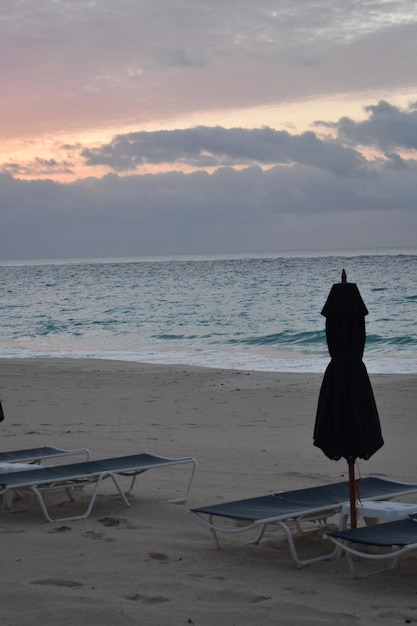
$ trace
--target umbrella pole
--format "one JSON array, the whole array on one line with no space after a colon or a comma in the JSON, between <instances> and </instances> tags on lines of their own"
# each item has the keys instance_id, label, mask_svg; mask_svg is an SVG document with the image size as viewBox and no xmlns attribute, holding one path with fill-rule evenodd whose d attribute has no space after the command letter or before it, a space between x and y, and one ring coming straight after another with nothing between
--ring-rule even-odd
<instances>
[{"instance_id":1,"label":"umbrella pole","mask_svg":"<svg viewBox=\"0 0 417 626\"><path fill-rule=\"evenodd\" d=\"M348 460L349 476L349 480L350 502L350 512L351 528L357 528L356 505L356 497L355 474L355 460Z\"/></svg>"}]
</instances>

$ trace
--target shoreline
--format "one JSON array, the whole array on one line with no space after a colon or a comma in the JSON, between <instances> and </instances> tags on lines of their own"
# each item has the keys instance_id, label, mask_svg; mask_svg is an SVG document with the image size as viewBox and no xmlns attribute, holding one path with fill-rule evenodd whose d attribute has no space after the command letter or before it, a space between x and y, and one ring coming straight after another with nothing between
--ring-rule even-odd
<instances>
[{"instance_id":1,"label":"shoreline","mask_svg":"<svg viewBox=\"0 0 417 626\"><path fill-rule=\"evenodd\" d=\"M190 360L186 362L163 360L129 359L124 356L118 357L113 357L107 353L103 356L85 356L75 352L74 356L62 355L58 356L51 354L34 354L30 356L0 356L0 362L19 362L23 363L38 362L73 362L122 363L150 367L164 367L200 369L250 372L266 374L270 373L319 375L323 375L326 368L330 361L330 356L323 357L307 358L302 359L293 355L274 359L268 359L263 365L256 368L252 366L223 364L223 359L221 365L215 360L208 363L195 363ZM417 362L410 364L410 359L400 359L392 357L386 357L375 359L369 354L362 359L370 376L385 375L417 375ZM266 363L270 364L269 368Z\"/></svg>"},{"instance_id":2,"label":"shoreline","mask_svg":"<svg viewBox=\"0 0 417 626\"><path fill-rule=\"evenodd\" d=\"M288 626L331 624L369 626L389 615L392 622L416 621L417 613L409 599L415 595L416 557L411 553L401 561L401 568L358 582L352 579L345 560L319 563L297 571L281 532L274 528L258 546L226 537L221 552L215 549L209 531L188 512L188 508L347 479L347 463L328 460L312 443L316 404L323 375L249 371L97 360L49 359L0 359L0 394L6 419L0 425L3 451L51 445L67 448L89 447L94 459L145 452L171 457L194 456L200 464L187 505L167 504L183 486L180 468L146 473L138 479L128 510L114 492L114 487L106 481L88 519L61 523L46 523L37 505L25 513L0 513L0 532L4 536L2 555L6 575L0 615L5 623L27 626L39 618L44 626L100 623L104 626L147 624L151 626L189 624L209 626L241 624L245 626L275 623L277 616ZM378 474L407 482L415 482L417 374L379 374L370 376L380 416L385 445L368 461L359 462L360 475ZM83 503L81 491L71 503L58 495L59 512Z\"/></svg>"}]
</instances>

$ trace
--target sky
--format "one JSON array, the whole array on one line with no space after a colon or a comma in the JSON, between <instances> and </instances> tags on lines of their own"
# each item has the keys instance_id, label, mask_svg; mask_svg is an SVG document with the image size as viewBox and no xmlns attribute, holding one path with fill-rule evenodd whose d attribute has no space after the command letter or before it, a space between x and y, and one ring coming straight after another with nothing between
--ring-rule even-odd
<instances>
[{"instance_id":1,"label":"sky","mask_svg":"<svg viewBox=\"0 0 417 626\"><path fill-rule=\"evenodd\" d=\"M69 258L88 258L274 252L298 250L417 247L417 0L125 0L0 0L0 261Z\"/></svg>"}]
</instances>

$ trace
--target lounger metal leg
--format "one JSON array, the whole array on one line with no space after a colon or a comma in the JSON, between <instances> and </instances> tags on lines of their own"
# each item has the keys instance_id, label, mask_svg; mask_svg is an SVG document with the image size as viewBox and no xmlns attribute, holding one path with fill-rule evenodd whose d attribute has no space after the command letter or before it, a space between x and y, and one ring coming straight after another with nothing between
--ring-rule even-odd
<instances>
[{"instance_id":1,"label":"lounger metal leg","mask_svg":"<svg viewBox=\"0 0 417 626\"><path fill-rule=\"evenodd\" d=\"M2 493L3 503L2 511L13 513L14 512L21 512L30 510L33 505L35 498L34 494L31 495L30 501L28 505L17 509L14 508L13 500L18 497L23 498L24 497L19 491L15 490L9 490Z\"/></svg>"},{"instance_id":2,"label":"lounger metal leg","mask_svg":"<svg viewBox=\"0 0 417 626\"><path fill-rule=\"evenodd\" d=\"M368 572L364 572L360 573L358 570L357 563L358 559L355 559L352 554L346 554L349 567L353 577L358 580L368 577L372 575L384 572L398 567L398 558L394 556L387 566L382 568L375 569Z\"/></svg>"},{"instance_id":3,"label":"lounger metal leg","mask_svg":"<svg viewBox=\"0 0 417 626\"><path fill-rule=\"evenodd\" d=\"M262 525L259 529L259 524L251 524L243 528L229 528L216 526L213 520L214 515L209 515L205 518L197 513L197 517L207 526L208 526L214 541L216 549L221 549L220 541L219 540L217 531L219 531L230 534L237 534L241 532L249 531L254 528L258 530L255 538L248 543L256 544L260 541L265 531L266 524Z\"/></svg>"},{"instance_id":4,"label":"lounger metal leg","mask_svg":"<svg viewBox=\"0 0 417 626\"><path fill-rule=\"evenodd\" d=\"M80 515L76 516L73 515L64 517L57 517L53 518L50 514L46 505L45 499L40 489L35 486L31 487L31 491L34 493L37 498L42 511L46 519L50 522L61 522L87 518L90 513L95 500L100 480L100 478L96 482L94 490L90 498L88 506L86 512Z\"/></svg>"},{"instance_id":5,"label":"lounger metal leg","mask_svg":"<svg viewBox=\"0 0 417 626\"><path fill-rule=\"evenodd\" d=\"M125 494L119 485L116 478L114 474L110 473L109 475L112 479L115 486L118 492L122 498L128 508L130 508L130 503L127 498Z\"/></svg>"},{"instance_id":6,"label":"lounger metal leg","mask_svg":"<svg viewBox=\"0 0 417 626\"><path fill-rule=\"evenodd\" d=\"M279 524L285 533L291 554L292 557L297 567L298 568L302 568L310 564L317 562L329 560L334 560L337 555L337 548L335 548L329 553L315 557L307 559L300 559L297 552L294 541L293 535L291 530L285 522L280 521Z\"/></svg>"},{"instance_id":7,"label":"lounger metal leg","mask_svg":"<svg viewBox=\"0 0 417 626\"><path fill-rule=\"evenodd\" d=\"M14 491L7 491L9 492L5 492L2 496L2 510L5 511L11 511L13 507L13 503Z\"/></svg>"},{"instance_id":8,"label":"lounger metal leg","mask_svg":"<svg viewBox=\"0 0 417 626\"><path fill-rule=\"evenodd\" d=\"M197 460L191 458L184 461L172 463L172 466L187 463L192 463L191 475L188 482L184 495L178 498L170 499L167 501L170 503L178 503L187 501L192 485L195 475L197 467ZM138 476L154 468L147 468L134 474L128 488L124 493L128 495L132 492ZM160 467L167 467L166 465Z\"/></svg>"},{"instance_id":9,"label":"lounger metal leg","mask_svg":"<svg viewBox=\"0 0 417 626\"><path fill-rule=\"evenodd\" d=\"M375 555L368 561L371 562L376 560L387 560L388 564L384 567L365 572L359 572L358 563L361 559L360 553L359 549L356 553L346 550L346 555L349 567L352 574L355 579L361 579L389 570L397 568L399 565L399 552L400 548L397 546L393 546L392 549L393 554L388 553L379 555L379 558L377 559ZM366 558L365 553L362 558Z\"/></svg>"},{"instance_id":10,"label":"lounger metal leg","mask_svg":"<svg viewBox=\"0 0 417 626\"><path fill-rule=\"evenodd\" d=\"M344 552L351 572L354 578L361 579L379 573L399 567L400 555L413 548L406 546L398 546L392 545L391 552L377 553L368 553L360 549L360 544L355 544L351 542L340 539L324 536L336 544L339 552ZM372 562L380 562L388 561L388 564L384 567L363 572L359 572L358 564L360 560L367 561L372 568Z\"/></svg>"},{"instance_id":11,"label":"lounger metal leg","mask_svg":"<svg viewBox=\"0 0 417 626\"><path fill-rule=\"evenodd\" d=\"M216 549L220 550L221 548L221 547L216 530L214 529L216 528L211 527L210 530L211 533L215 544ZM210 515L210 522L212 522L212 518Z\"/></svg>"},{"instance_id":12,"label":"lounger metal leg","mask_svg":"<svg viewBox=\"0 0 417 626\"><path fill-rule=\"evenodd\" d=\"M263 537L267 526L267 524L263 524L260 529L255 539L250 542L256 545L258 545Z\"/></svg>"},{"instance_id":13,"label":"lounger metal leg","mask_svg":"<svg viewBox=\"0 0 417 626\"><path fill-rule=\"evenodd\" d=\"M183 496L178 498L170 499L167 501L170 503L177 503L186 502L188 499L197 468L197 461L193 458L190 459L185 462L191 462L192 464L192 468L190 477L187 485L186 490Z\"/></svg>"},{"instance_id":14,"label":"lounger metal leg","mask_svg":"<svg viewBox=\"0 0 417 626\"><path fill-rule=\"evenodd\" d=\"M36 486L31 487L32 492L39 502L41 509L46 519L51 522L58 522L71 521L88 518L93 508L102 480L105 476L99 476L95 484L94 489L90 497L87 508L84 513L78 515L74 515L63 517L51 517L45 501L45 498L41 490ZM112 474L108 474L107 476L111 477L117 490L127 507L130 507L130 504L115 478ZM72 488L70 487L64 489L67 493Z\"/></svg>"},{"instance_id":15,"label":"lounger metal leg","mask_svg":"<svg viewBox=\"0 0 417 626\"><path fill-rule=\"evenodd\" d=\"M138 476L144 473L147 470L142 470L142 471L135 473L132 478L130 484L128 488L125 492L126 495L130 495L130 494L132 491L136 482L137 476Z\"/></svg>"},{"instance_id":16,"label":"lounger metal leg","mask_svg":"<svg viewBox=\"0 0 417 626\"><path fill-rule=\"evenodd\" d=\"M218 536L217 532L216 527L213 521L213 516L209 515L207 523L203 520L209 527L210 532L213 538L216 549L221 550L221 545ZM265 531L266 525L263 525L257 534L254 540L250 541L249 543L257 544L261 539ZM240 530L230 529L224 529L223 527L222 531L225 532L235 533L240 532ZM253 528L253 526L250 527Z\"/></svg>"},{"instance_id":17,"label":"lounger metal leg","mask_svg":"<svg viewBox=\"0 0 417 626\"><path fill-rule=\"evenodd\" d=\"M213 516L209 515L207 520L200 518L209 528L211 534L215 545L216 549L221 550L221 545L218 536L216 527L213 521ZM266 525L263 525L260 530L256 535L255 539L249 542L254 544L259 542L265 530ZM232 529L218 528L220 530L223 532L234 534L241 532L241 530ZM254 528L254 525L251 525L250 528Z\"/></svg>"}]
</instances>

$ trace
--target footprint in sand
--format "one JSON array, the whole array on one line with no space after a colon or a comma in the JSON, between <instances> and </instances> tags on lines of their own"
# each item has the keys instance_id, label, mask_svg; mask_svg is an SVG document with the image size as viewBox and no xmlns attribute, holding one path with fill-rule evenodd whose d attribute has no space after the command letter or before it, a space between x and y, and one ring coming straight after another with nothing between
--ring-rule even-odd
<instances>
[{"instance_id":1,"label":"footprint in sand","mask_svg":"<svg viewBox=\"0 0 417 626\"><path fill-rule=\"evenodd\" d=\"M125 598L129 600L142 602L146 604L156 604L161 603L168 602L172 601L170 600L172 599L161 596L148 596L141 594L135 594L131 596L125 596Z\"/></svg>"},{"instance_id":2,"label":"footprint in sand","mask_svg":"<svg viewBox=\"0 0 417 626\"><path fill-rule=\"evenodd\" d=\"M48 534L52 534L57 533L69 531L71 530L71 527L64 525L53 529L49 531L48 532L47 530Z\"/></svg>"},{"instance_id":3,"label":"footprint in sand","mask_svg":"<svg viewBox=\"0 0 417 626\"><path fill-rule=\"evenodd\" d=\"M140 527L134 524L125 518L118 518L109 516L111 517L106 517L96 520L104 526L109 527L116 527L128 529L138 530Z\"/></svg>"},{"instance_id":4,"label":"footprint in sand","mask_svg":"<svg viewBox=\"0 0 417 626\"><path fill-rule=\"evenodd\" d=\"M81 535L87 538L106 541L107 542L111 542L116 541L116 539L111 537L107 537L104 533L98 533L94 531L87 531Z\"/></svg>"},{"instance_id":5,"label":"footprint in sand","mask_svg":"<svg viewBox=\"0 0 417 626\"><path fill-rule=\"evenodd\" d=\"M116 527L121 525L122 521L124 522L127 521L121 518L109 517L105 517L97 520L100 523L104 526L111 527Z\"/></svg>"},{"instance_id":6,"label":"footprint in sand","mask_svg":"<svg viewBox=\"0 0 417 626\"><path fill-rule=\"evenodd\" d=\"M166 554L162 553L152 552L148 554L149 558L160 561L167 561L169 558Z\"/></svg>"}]
</instances>

